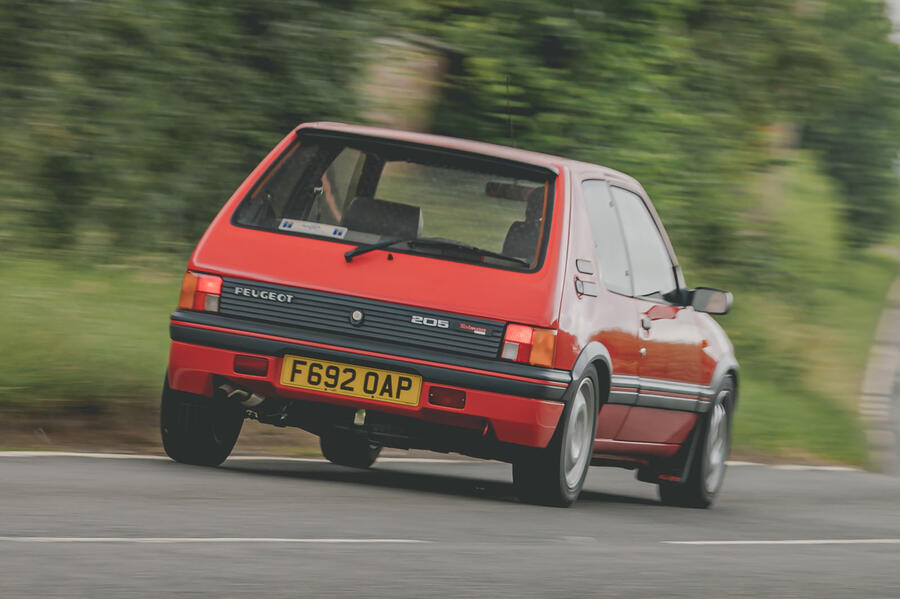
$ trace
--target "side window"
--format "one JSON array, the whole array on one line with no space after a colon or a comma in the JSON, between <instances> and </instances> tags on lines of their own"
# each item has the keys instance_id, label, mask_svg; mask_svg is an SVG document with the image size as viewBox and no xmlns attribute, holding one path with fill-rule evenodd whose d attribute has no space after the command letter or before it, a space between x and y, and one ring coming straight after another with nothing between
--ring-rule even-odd
<instances>
[{"instance_id":1,"label":"side window","mask_svg":"<svg viewBox=\"0 0 900 599\"><path fill-rule=\"evenodd\" d=\"M585 181L582 185L584 202L589 218L601 271L602 279L609 290L618 293L628 295L632 294L632 285L625 243L608 184L603 181Z\"/></svg>"},{"instance_id":2,"label":"side window","mask_svg":"<svg viewBox=\"0 0 900 599\"><path fill-rule=\"evenodd\" d=\"M635 296L665 295L677 288L672 264L665 246L655 223L640 196L632 192L612 186L612 195L620 216L630 260Z\"/></svg>"}]
</instances>

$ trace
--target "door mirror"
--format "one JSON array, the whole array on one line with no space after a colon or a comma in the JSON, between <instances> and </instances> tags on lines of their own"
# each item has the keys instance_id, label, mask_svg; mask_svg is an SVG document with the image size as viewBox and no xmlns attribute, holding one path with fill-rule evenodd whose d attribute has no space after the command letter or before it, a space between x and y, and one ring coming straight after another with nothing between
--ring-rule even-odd
<instances>
[{"instance_id":1,"label":"door mirror","mask_svg":"<svg viewBox=\"0 0 900 599\"><path fill-rule=\"evenodd\" d=\"M691 298L691 306L697 311L712 314L726 314L729 310L733 300L733 295L729 292L710 288L700 287L692 291Z\"/></svg>"}]
</instances>

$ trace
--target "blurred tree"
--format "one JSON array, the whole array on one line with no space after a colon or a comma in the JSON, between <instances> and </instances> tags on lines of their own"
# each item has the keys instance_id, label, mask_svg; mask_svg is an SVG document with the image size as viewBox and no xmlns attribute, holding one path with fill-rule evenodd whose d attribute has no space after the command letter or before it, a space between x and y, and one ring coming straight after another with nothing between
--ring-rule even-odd
<instances>
[{"instance_id":1,"label":"blurred tree","mask_svg":"<svg viewBox=\"0 0 900 599\"><path fill-rule=\"evenodd\" d=\"M367 107L359 83L375 37L403 33L422 34L453 49L447 79L435 119L436 131L578 157L624 170L642 180L658 204L682 253L732 268L758 270L757 245L747 245L748 183L763 175L773 159L772 126L796 132L790 142L815 150L843 193L846 238L855 244L871 243L893 226L897 205L897 178L891 167L900 149L900 50L886 39L889 29L880 0L492 0L254 0L160 0L151 5L133 0L0 2L0 236L6 248L20 244L65 247L84 243L84 237L125 250L181 248L196 239L221 203L278 137L299 121L318 119L357 120Z\"/></svg>"},{"instance_id":2,"label":"blurred tree","mask_svg":"<svg viewBox=\"0 0 900 599\"><path fill-rule=\"evenodd\" d=\"M839 66L813 102L813 118L806 120L805 144L822 152L828 172L839 182L845 201L845 213L848 220L847 237L853 245L866 245L876 242L896 226L898 209L897 196L897 175L893 169L900 151L900 58L897 46L887 41L892 27L884 15L885 8L882 2L874 0L858 0L851 2L832 0L827 5L822 21L830 34L829 45L838 54Z\"/></svg>"},{"instance_id":3,"label":"blurred tree","mask_svg":"<svg viewBox=\"0 0 900 599\"><path fill-rule=\"evenodd\" d=\"M728 265L759 266L739 237L746 226L746 188L773 159L770 132L775 124L804 133L790 141L822 151L828 172L846 189L847 237L856 242L874 242L892 225L898 199L897 179L890 166L900 150L896 79L900 71L900 51L887 40L887 24L878 1L725 0L547 1L402 0L394 3L398 14L389 19L446 41L458 50L436 124L438 131L521 146L607 164L633 174L649 188L683 251ZM513 134L508 124L509 112L513 118Z\"/></svg>"},{"instance_id":4,"label":"blurred tree","mask_svg":"<svg viewBox=\"0 0 900 599\"><path fill-rule=\"evenodd\" d=\"M0 2L0 180L4 183L0 206L17 209L24 232L42 245L60 246L77 242L77 230L102 231L117 248L162 249L174 242L194 241L227 196L280 136L300 121L321 118L350 119L355 113L355 97L351 86L359 67L357 56L369 26L354 1L330 2L314 0L238 0L224 4L206 1L162 0L151 5L131 0L35 0L28 3Z\"/></svg>"}]
</instances>

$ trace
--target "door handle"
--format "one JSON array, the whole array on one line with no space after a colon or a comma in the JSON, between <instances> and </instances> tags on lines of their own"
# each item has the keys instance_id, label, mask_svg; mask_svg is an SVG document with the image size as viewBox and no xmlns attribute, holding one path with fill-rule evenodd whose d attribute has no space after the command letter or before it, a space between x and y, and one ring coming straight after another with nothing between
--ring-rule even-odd
<instances>
[{"instance_id":1,"label":"door handle","mask_svg":"<svg viewBox=\"0 0 900 599\"><path fill-rule=\"evenodd\" d=\"M642 328L646 331L648 331L651 329L652 323L651 319L648 316L644 315L641 319L641 324Z\"/></svg>"}]
</instances>

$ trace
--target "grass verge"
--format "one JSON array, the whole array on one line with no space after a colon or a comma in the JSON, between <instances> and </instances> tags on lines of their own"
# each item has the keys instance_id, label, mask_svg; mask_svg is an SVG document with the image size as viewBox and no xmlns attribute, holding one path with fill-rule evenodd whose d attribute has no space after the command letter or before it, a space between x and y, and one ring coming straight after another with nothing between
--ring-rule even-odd
<instances>
[{"instance_id":1,"label":"grass verge","mask_svg":"<svg viewBox=\"0 0 900 599\"><path fill-rule=\"evenodd\" d=\"M92 447L151 446L156 442L154 410L167 360L168 317L177 299L181 265L94 267L39 258L0 261L0 302L6 308L0 315L0 417L3 445L53 447L53 440L71 435ZM738 307L721 321L734 340L742 366L741 401L735 423L735 450L739 455L768 456L866 465L865 437L856 412L856 396L869 347L887 290L897 273L897 260L871 250L845 264L837 286L809 291L816 301L798 306L777 295L737 290ZM310 445L307 437L285 435L274 437L261 430L245 449Z\"/></svg>"},{"instance_id":2,"label":"grass verge","mask_svg":"<svg viewBox=\"0 0 900 599\"><path fill-rule=\"evenodd\" d=\"M739 360L742 364L741 397L735 424L734 449L739 454L762 454L793 459L812 458L864 466L869 465L863 428L858 415L858 395L869 350L887 293L898 272L897 259L871 250L844 264L840 272L841 285L811 290L812 302L796 304L776 295L748 292L735 294L741 301L733 314L721 320L735 343Z\"/></svg>"},{"instance_id":3,"label":"grass verge","mask_svg":"<svg viewBox=\"0 0 900 599\"><path fill-rule=\"evenodd\" d=\"M80 406L89 412L111 401L144 400L157 394L166 365L168 336L168 316L176 303L182 264L172 265L172 269L140 266L90 267L68 261L53 261L42 258L7 259L0 260L0 303L4 308L0 315L0 406L19 407L47 402L60 402Z\"/></svg>"}]
</instances>

